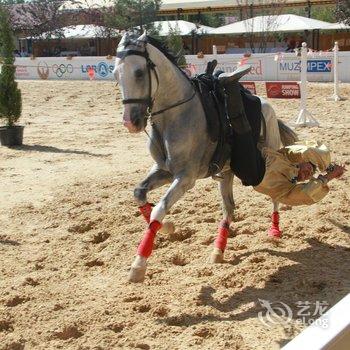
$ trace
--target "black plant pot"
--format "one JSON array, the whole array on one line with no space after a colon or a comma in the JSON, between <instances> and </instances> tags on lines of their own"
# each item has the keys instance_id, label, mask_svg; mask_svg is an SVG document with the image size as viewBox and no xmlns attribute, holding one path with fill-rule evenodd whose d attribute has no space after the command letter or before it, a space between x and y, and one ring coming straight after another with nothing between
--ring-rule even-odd
<instances>
[{"instance_id":1,"label":"black plant pot","mask_svg":"<svg viewBox=\"0 0 350 350\"><path fill-rule=\"evenodd\" d=\"M0 139L1 145L6 146L13 146L22 145L23 139L23 134L24 126L3 126L5 127L0 127Z\"/></svg>"}]
</instances>

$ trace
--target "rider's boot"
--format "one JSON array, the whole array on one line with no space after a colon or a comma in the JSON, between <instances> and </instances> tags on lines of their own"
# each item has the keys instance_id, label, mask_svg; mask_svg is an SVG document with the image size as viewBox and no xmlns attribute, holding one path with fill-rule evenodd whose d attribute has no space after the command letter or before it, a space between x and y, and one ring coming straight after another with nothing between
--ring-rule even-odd
<instances>
[{"instance_id":1,"label":"rider's boot","mask_svg":"<svg viewBox=\"0 0 350 350\"><path fill-rule=\"evenodd\" d=\"M244 185L249 185L256 186L261 182L264 174L264 166L260 151L256 148L256 143L253 137L252 130L246 115L241 94L241 88L239 82L228 79L222 83L226 96L226 109L233 131L233 138L231 164L231 168L234 172L242 181Z\"/></svg>"},{"instance_id":2,"label":"rider's boot","mask_svg":"<svg viewBox=\"0 0 350 350\"><path fill-rule=\"evenodd\" d=\"M246 134L251 135L251 128L247 118L245 112L241 95L241 91L240 84L236 81L232 82L228 81L222 85L224 86L226 97L226 108L230 121L232 127L235 133L241 135Z\"/></svg>"}]
</instances>

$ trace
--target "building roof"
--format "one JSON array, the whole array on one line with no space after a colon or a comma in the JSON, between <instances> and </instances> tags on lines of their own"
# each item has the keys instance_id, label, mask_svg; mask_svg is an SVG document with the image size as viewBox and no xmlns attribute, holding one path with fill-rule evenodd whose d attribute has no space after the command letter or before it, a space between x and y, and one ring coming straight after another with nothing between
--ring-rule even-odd
<instances>
[{"instance_id":1,"label":"building roof","mask_svg":"<svg viewBox=\"0 0 350 350\"><path fill-rule=\"evenodd\" d=\"M333 23L328 27L324 29L331 30L347 30L345 29L349 30L350 29L350 25L348 25L343 22L339 22L337 23Z\"/></svg>"},{"instance_id":2,"label":"building roof","mask_svg":"<svg viewBox=\"0 0 350 350\"><path fill-rule=\"evenodd\" d=\"M108 32L113 36L117 36L119 31L115 30L111 31L107 28L102 26L94 25L77 25L75 26L69 26L61 28L56 33L46 32L48 33L43 33L38 37L45 40L46 38L55 39L64 38L69 39L80 39L99 38L106 37Z\"/></svg>"},{"instance_id":3,"label":"building roof","mask_svg":"<svg viewBox=\"0 0 350 350\"><path fill-rule=\"evenodd\" d=\"M160 9L160 14L192 13L196 13L199 11L203 12L220 11L222 12L227 11L231 11L235 9L248 8L252 5L253 8L268 8L276 5L276 0L248 0L244 1L224 0L188 0L190 1L182 0L163 0ZM283 0L283 7L309 6L308 4L312 5L337 4L337 0Z\"/></svg>"},{"instance_id":4,"label":"building roof","mask_svg":"<svg viewBox=\"0 0 350 350\"><path fill-rule=\"evenodd\" d=\"M287 32L320 29L328 29L332 23L317 20L291 14L283 14L285 15L273 16L259 16L237 22L214 29L210 31L210 34L236 34L251 33L274 32Z\"/></svg>"},{"instance_id":5,"label":"building roof","mask_svg":"<svg viewBox=\"0 0 350 350\"><path fill-rule=\"evenodd\" d=\"M276 4L276 0L247 0L239 4L239 1L229 0L162 0L160 10L160 14L175 14L179 12L184 13L191 13L200 11L204 12L213 11L227 11L244 7L248 7L252 4L254 8L265 7L270 7ZM78 5L75 1L66 1L62 8L69 10L69 9L73 9L93 7L97 8L102 7L108 7L113 5L114 0L80 0ZM307 6L309 2L311 5L320 4L334 4L338 1L334 0L284 0L283 6Z\"/></svg>"}]
</instances>

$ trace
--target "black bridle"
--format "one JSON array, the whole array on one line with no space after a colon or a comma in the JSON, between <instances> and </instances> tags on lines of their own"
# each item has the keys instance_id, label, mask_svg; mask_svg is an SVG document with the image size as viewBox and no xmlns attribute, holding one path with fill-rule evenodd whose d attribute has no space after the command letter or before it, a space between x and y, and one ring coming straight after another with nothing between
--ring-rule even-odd
<instances>
[{"instance_id":1,"label":"black bridle","mask_svg":"<svg viewBox=\"0 0 350 350\"><path fill-rule=\"evenodd\" d=\"M138 103L146 105L147 109L147 117L152 116L158 115L164 112L173 108L181 105L188 102L193 99L196 93L196 89L193 89L193 94L188 98L178 102L170 106L160 110L156 112L152 112L154 102L154 98L152 98L152 79L151 72L153 71L155 75L157 81L157 85L159 88L159 78L157 72L155 68L156 66L149 56L146 47L144 51L133 50L131 49L117 52L116 57L123 59L128 56L135 55L143 57L146 59L146 65L148 73L149 87L149 92L148 97L142 98L133 98L123 99L121 103L126 104Z\"/></svg>"}]
</instances>

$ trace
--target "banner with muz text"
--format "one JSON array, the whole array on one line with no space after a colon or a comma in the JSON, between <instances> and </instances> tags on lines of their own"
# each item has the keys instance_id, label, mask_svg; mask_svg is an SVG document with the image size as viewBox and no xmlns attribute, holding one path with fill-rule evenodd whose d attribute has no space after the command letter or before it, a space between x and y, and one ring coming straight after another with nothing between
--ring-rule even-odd
<instances>
[{"instance_id":1,"label":"banner with muz text","mask_svg":"<svg viewBox=\"0 0 350 350\"><path fill-rule=\"evenodd\" d=\"M23 58L16 58L16 79L68 80L90 80L89 71L94 71L93 80L114 80L113 72L114 66L114 58L109 59L105 57L75 57L70 60L63 57L43 57L35 59ZM241 80L256 81L300 81L300 58L293 54L283 54L281 59L275 60L276 56L271 54L257 54L244 59L244 63L251 65L253 70ZM225 54L221 55L205 55L203 59L193 55L187 55L186 60L190 67L191 75L204 73L208 61L215 59L219 60L217 68L227 72L233 72L242 61L242 55ZM307 77L308 81L317 81L322 82L333 81L333 55L331 51L321 55L309 55L308 60ZM339 78L341 82L350 82L350 52L339 52Z\"/></svg>"}]
</instances>

